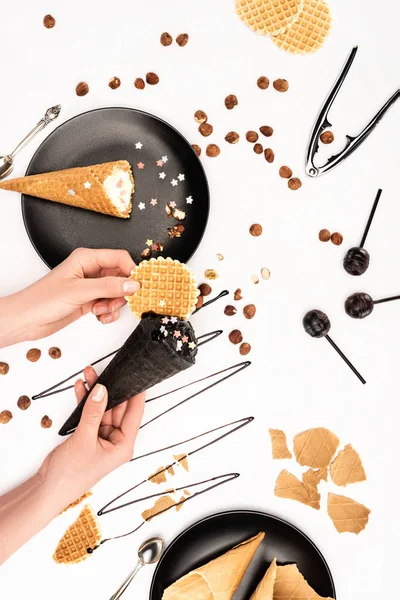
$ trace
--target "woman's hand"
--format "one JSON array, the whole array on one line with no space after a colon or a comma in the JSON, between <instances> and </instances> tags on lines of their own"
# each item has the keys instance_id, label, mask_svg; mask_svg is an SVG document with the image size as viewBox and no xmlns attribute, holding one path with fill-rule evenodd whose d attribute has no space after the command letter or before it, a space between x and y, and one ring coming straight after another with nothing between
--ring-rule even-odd
<instances>
[{"instance_id":1,"label":"woman's hand","mask_svg":"<svg viewBox=\"0 0 400 600\"><path fill-rule=\"evenodd\" d=\"M135 264L127 251L119 250L76 249L69 257L40 280L25 289L10 296L0 299L0 347L27 340L33 340L45 337L61 329L91 311L104 324L111 323L119 318L120 310L126 302L124 296L131 295L140 289L140 284L128 278Z\"/></svg>"}]
</instances>

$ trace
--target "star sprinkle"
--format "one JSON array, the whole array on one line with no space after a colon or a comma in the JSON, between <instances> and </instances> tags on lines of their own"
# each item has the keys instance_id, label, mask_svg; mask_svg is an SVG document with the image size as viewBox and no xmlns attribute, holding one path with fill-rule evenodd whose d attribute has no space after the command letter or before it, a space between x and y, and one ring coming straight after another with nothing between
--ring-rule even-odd
<instances>
[{"instance_id":1,"label":"star sprinkle","mask_svg":"<svg viewBox=\"0 0 400 600\"><path fill-rule=\"evenodd\" d=\"M137 163L137 165L138 169L142 170L143 168L144 170L145 164L142 162L141 162Z\"/></svg>"},{"instance_id":2,"label":"star sprinkle","mask_svg":"<svg viewBox=\"0 0 400 600\"><path fill-rule=\"evenodd\" d=\"M75 191L73 189L69 189L68 192L69 195L71 196L75 196Z\"/></svg>"},{"instance_id":3,"label":"star sprinkle","mask_svg":"<svg viewBox=\"0 0 400 600\"><path fill-rule=\"evenodd\" d=\"M179 330L175 330L173 334L174 336L174 337L178 338L181 337L181 332Z\"/></svg>"},{"instance_id":4,"label":"star sprinkle","mask_svg":"<svg viewBox=\"0 0 400 600\"><path fill-rule=\"evenodd\" d=\"M180 181L184 181L185 179L185 175L180 173L179 175L178 173L178 180Z\"/></svg>"},{"instance_id":5,"label":"star sprinkle","mask_svg":"<svg viewBox=\"0 0 400 600\"><path fill-rule=\"evenodd\" d=\"M146 240L146 245L149 247L151 247L153 243L153 240L149 239Z\"/></svg>"},{"instance_id":6,"label":"star sprinkle","mask_svg":"<svg viewBox=\"0 0 400 600\"><path fill-rule=\"evenodd\" d=\"M176 324L178 319L175 317L171 317L170 321L171 321L172 324Z\"/></svg>"},{"instance_id":7,"label":"star sprinkle","mask_svg":"<svg viewBox=\"0 0 400 600\"><path fill-rule=\"evenodd\" d=\"M159 174L159 178L161 179L165 179L166 175L165 172L160 172Z\"/></svg>"},{"instance_id":8,"label":"star sprinkle","mask_svg":"<svg viewBox=\"0 0 400 600\"><path fill-rule=\"evenodd\" d=\"M160 328L160 332L163 333L167 330L166 329L164 325L163 324Z\"/></svg>"},{"instance_id":9,"label":"star sprinkle","mask_svg":"<svg viewBox=\"0 0 400 600\"><path fill-rule=\"evenodd\" d=\"M171 208L175 208L176 207L176 203L175 201L171 201L169 204L169 205Z\"/></svg>"},{"instance_id":10,"label":"star sprinkle","mask_svg":"<svg viewBox=\"0 0 400 600\"><path fill-rule=\"evenodd\" d=\"M192 196L188 196L190 197L186 197L186 202L187 204L191 204L193 203L193 199Z\"/></svg>"},{"instance_id":11,"label":"star sprinkle","mask_svg":"<svg viewBox=\"0 0 400 600\"><path fill-rule=\"evenodd\" d=\"M177 351L180 351L182 348L182 341L178 340L177 343Z\"/></svg>"},{"instance_id":12,"label":"star sprinkle","mask_svg":"<svg viewBox=\"0 0 400 600\"><path fill-rule=\"evenodd\" d=\"M86 189L90 189L92 184L88 181L87 180L84 184L84 188Z\"/></svg>"},{"instance_id":13,"label":"star sprinkle","mask_svg":"<svg viewBox=\"0 0 400 600\"><path fill-rule=\"evenodd\" d=\"M150 203L153 207L154 206L158 204L158 200L153 198L154 199L151 199Z\"/></svg>"},{"instance_id":14,"label":"star sprinkle","mask_svg":"<svg viewBox=\"0 0 400 600\"><path fill-rule=\"evenodd\" d=\"M138 205L138 207L140 210L144 210L145 208L145 204L142 202L141 201Z\"/></svg>"},{"instance_id":15,"label":"star sprinkle","mask_svg":"<svg viewBox=\"0 0 400 600\"><path fill-rule=\"evenodd\" d=\"M194 349L196 347L196 343L194 342L190 342L189 341L188 346L190 349Z\"/></svg>"},{"instance_id":16,"label":"star sprinkle","mask_svg":"<svg viewBox=\"0 0 400 600\"><path fill-rule=\"evenodd\" d=\"M141 148L142 150L143 144L141 142L137 142L135 145L135 148L140 150Z\"/></svg>"},{"instance_id":17,"label":"star sprinkle","mask_svg":"<svg viewBox=\"0 0 400 600\"><path fill-rule=\"evenodd\" d=\"M172 179L171 181L171 185L174 187L176 187L178 185L178 181L176 179Z\"/></svg>"},{"instance_id":18,"label":"star sprinkle","mask_svg":"<svg viewBox=\"0 0 400 600\"><path fill-rule=\"evenodd\" d=\"M169 156L165 155L163 157L162 155L162 160L165 164L168 160L168 157Z\"/></svg>"},{"instance_id":19,"label":"star sprinkle","mask_svg":"<svg viewBox=\"0 0 400 600\"><path fill-rule=\"evenodd\" d=\"M161 301L160 299L159 306L162 307L166 306L166 301L162 299Z\"/></svg>"},{"instance_id":20,"label":"star sprinkle","mask_svg":"<svg viewBox=\"0 0 400 600\"><path fill-rule=\"evenodd\" d=\"M160 167L163 166L164 163L162 159L156 161L156 165Z\"/></svg>"},{"instance_id":21,"label":"star sprinkle","mask_svg":"<svg viewBox=\"0 0 400 600\"><path fill-rule=\"evenodd\" d=\"M190 340L189 339L187 335L183 335L185 336L182 336L181 341L182 339L182 343L186 343Z\"/></svg>"},{"instance_id":22,"label":"star sprinkle","mask_svg":"<svg viewBox=\"0 0 400 600\"><path fill-rule=\"evenodd\" d=\"M168 317L163 317L161 321L162 323L166 325L166 323L167 325L169 321Z\"/></svg>"}]
</instances>

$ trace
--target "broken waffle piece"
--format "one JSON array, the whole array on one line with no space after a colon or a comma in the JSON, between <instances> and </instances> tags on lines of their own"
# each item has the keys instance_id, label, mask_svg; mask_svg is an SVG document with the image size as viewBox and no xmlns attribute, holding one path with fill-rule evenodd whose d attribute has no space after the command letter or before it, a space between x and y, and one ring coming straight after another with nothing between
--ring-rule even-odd
<instances>
[{"instance_id":1,"label":"broken waffle piece","mask_svg":"<svg viewBox=\"0 0 400 600\"><path fill-rule=\"evenodd\" d=\"M332 521L336 529L339 533L348 532L358 535L367 525L371 511L363 505L345 496L328 493L328 514Z\"/></svg>"},{"instance_id":2,"label":"broken waffle piece","mask_svg":"<svg viewBox=\"0 0 400 600\"><path fill-rule=\"evenodd\" d=\"M59 564L76 564L88 558L95 547L97 547L101 540L101 531L95 514L90 506L86 505L82 510L75 522L69 526L64 535L59 542L57 547L53 555L53 560Z\"/></svg>"},{"instance_id":3,"label":"broken waffle piece","mask_svg":"<svg viewBox=\"0 0 400 600\"><path fill-rule=\"evenodd\" d=\"M321 597L308 583L298 569L296 563L284 566L279 566L277 567L273 598L275 600L289 600L293 599L304 600L334 600L330 597Z\"/></svg>"},{"instance_id":4,"label":"broken waffle piece","mask_svg":"<svg viewBox=\"0 0 400 600\"><path fill-rule=\"evenodd\" d=\"M354 449L351 444L347 444L343 450L339 452L337 456L330 466L330 475L334 484L340 486L346 486L349 484L364 481L366 480L366 475L359 455Z\"/></svg>"},{"instance_id":5,"label":"broken waffle piece","mask_svg":"<svg viewBox=\"0 0 400 600\"><path fill-rule=\"evenodd\" d=\"M325 428L322 427L310 429L294 437L294 451L297 462L302 466L306 466L317 469L321 469L329 465L335 454L340 442L339 438L333 433Z\"/></svg>"},{"instance_id":6,"label":"broken waffle piece","mask_svg":"<svg viewBox=\"0 0 400 600\"><path fill-rule=\"evenodd\" d=\"M295 500L318 510L320 509L320 495L315 487L315 489L305 485L295 476L284 469L279 475L276 481L274 493L278 497Z\"/></svg>"},{"instance_id":7,"label":"broken waffle piece","mask_svg":"<svg viewBox=\"0 0 400 600\"><path fill-rule=\"evenodd\" d=\"M156 472L149 477L148 480L149 481L155 484L159 484L164 483L167 481L166 474L166 469L162 466L156 470Z\"/></svg>"},{"instance_id":8,"label":"broken waffle piece","mask_svg":"<svg viewBox=\"0 0 400 600\"><path fill-rule=\"evenodd\" d=\"M149 521L153 518L165 512L174 506L176 506L176 502L171 496L167 495L163 495L157 499L153 507L142 512L142 517L144 521Z\"/></svg>"},{"instance_id":9,"label":"broken waffle piece","mask_svg":"<svg viewBox=\"0 0 400 600\"><path fill-rule=\"evenodd\" d=\"M274 596L274 586L276 578L277 568L276 561L275 557L267 570L263 578L258 585L256 589L250 599L251 600L273 600Z\"/></svg>"},{"instance_id":10,"label":"broken waffle piece","mask_svg":"<svg viewBox=\"0 0 400 600\"><path fill-rule=\"evenodd\" d=\"M236 0L236 12L241 20L253 31L258 34L274 36L278 35L283 32L298 19L303 8L303 0Z\"/></svg>"},{"instance_id":11,"label":"broken waffle piece","mask_svg":"<svg viewBox=\"0 0 400 600\"><path fill-rule=\"evenodd\" d=\"M72 508L76 506L82 502L85 499L91 496L93 492L89 491L88 491L77 499L64 508L64 509L61 514Z\"/></svg>"},{"instance_id":12,"label":"broken waffle piece","mask_svg":"<svg viewBox=\"0 0 400 600\"><path fill-rule=\"evenodd\" d=\"M269 429L272 447L272 455L274 460L286 459L287 458L292 458L292 454L288 448L287 443L286 435L282 430L276 429Z\"/></svg>"},{"instance_id":13,"label":"broken waffle piece","mask_svg":"<svg viewBox=\"0 0 400 600\"><path fill-rule=\"evenodd\" d=\"M317 470L310 469L304 473L303 473L302 477L302 481L304 485L316 488L323 479L326 483L328 480L328 469L326 466L325 468Z\"/></svg>"},{"instance_id":14,"label":"broken waffle piece","mask_svg":"<svg viewBox=\"0 0 400 600\"><path fill-rule=\"evenodd\" d=\"M173 457L178 464L179 465L183 467L188 473L189 471L188 455L186 454L179 454L177 455L173 455Z\"/></svg>"}]
</instances>

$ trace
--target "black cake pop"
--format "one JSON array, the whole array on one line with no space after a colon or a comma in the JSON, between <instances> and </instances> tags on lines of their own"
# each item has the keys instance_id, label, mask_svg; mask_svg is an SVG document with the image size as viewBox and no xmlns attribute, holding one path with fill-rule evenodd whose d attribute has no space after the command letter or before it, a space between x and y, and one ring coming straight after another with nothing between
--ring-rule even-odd
<instances>
[{"instance_id":1,"label":"black cake pop","mask_svg":"<svg viewBox=\"0 0 400 600\"><path fill-rule=\"evenodd\" d=\"M400 296L394 296L378 300L374 300L368 293L362 292L358 292L360 293L355 293L348 297L345 303L345 312L351 317L357 319L362 319L370 315L374 308L375 304L378 304L382 303L400 299Z\"/></svg>"},{"instance_id":2,"label":"black cake pop","mask_svg":"<svg viewBox=\"0 0 400 600\"><path fill-rule=\"evenodd\" d=\"M306 313L303 319L303 326L305 330L311 337L318 338L324 337L338 353L355 374L364 385L366 381L352 364L334 342L328 334L331 328L331 324L328 316L317 308Z\"/></svg>"},{"instance_id":3,"label":"black cake pop","mask_svg":"<svg viewBox=\"0 0 400 600\"><path fill-rule=\"evenodd\" d=\"M366 272L369 266L370 260L370 256L364 246L374 215L382 192L379 188L363 235L363 236L359 247L353 247L348 250L344 258L343 263L344 268L349 275L359 276Z\"/></svg>"}]
</instances>

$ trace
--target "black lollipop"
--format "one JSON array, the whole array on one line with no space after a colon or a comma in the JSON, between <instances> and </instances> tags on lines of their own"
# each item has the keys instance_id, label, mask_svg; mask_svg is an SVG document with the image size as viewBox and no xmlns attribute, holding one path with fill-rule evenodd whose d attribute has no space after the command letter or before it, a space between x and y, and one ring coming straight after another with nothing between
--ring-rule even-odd
<instances>
[{"instance_id":1,"label":"black lollipop","mask_svg":"<svg viewBox=\"0 0 400 600\"><path fill-rule=\"evenodd\" d=\"M400 299L400 296L394 296L378 300L374 300L368 293L363 292L360 292L350 295L345 302L345 310L346 314L353 318L358 319L362 319L370 315L374 308L375 304L378 304L391 301Z\"/></svg>"},{"instance_id":2,"label":"black lollipop","mask_svg":"<svg viewBox=\"0 0 400 600\"><path fill-rule=\"evenodd\" d=\"M325 337L327 340L351 369L362 383L365 385L366 381L352 364L334 342L328 334L331 327L330 321L327 315L318 309L314 309L306 313L303 319L303 326L305 330L311 337L318 338Z\"/></svg>"},{"instance_id":3,"label":"black lollipop","mask_svg":"<svg viewBox=\"0 0 400 600\"><path fill-rule=\"evenodd\" d=\"M379 189L376 196L363 236L360 243L360 246L350 248L345 255L343 262L343 266L347 273L356 276L362 275L368 269L370 261L370 256L368 252L364 247L365 242L379 201L383 189Z\"/></svg>"}]
</instances>

